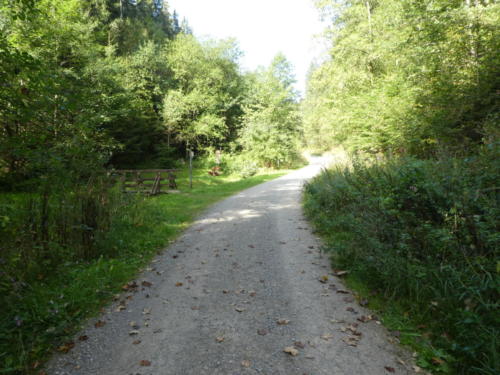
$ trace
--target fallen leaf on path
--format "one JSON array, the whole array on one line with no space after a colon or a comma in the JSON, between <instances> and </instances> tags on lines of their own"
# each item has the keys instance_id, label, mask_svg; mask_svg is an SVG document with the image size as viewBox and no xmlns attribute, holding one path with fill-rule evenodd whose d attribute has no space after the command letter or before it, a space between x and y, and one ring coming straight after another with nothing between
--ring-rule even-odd
<instances>
[{"instance_id":1,"label":"fallen leaf on path","mask_svg":"<svg viewBox=\"0 0 500 375\"><path fill-rule=\"evenodd\" d=\"M151 313L151 308L144 308L142 313L143 315L147 315Z\"/></svg>"},{"instance_id":2,"label":"fallen leaf on path","mask_svg":"<svg viewBox=\"0 0 500 375\"><path fill-rule=\"evenodd\" d=\"M255 246L253 245L248 245L249 248L255 248Z\"/></svg>"},{"instance_id":3,"label":"fallen leaf on path","mask_svg":"<svg viewBox=\"0 0 500 375\"><path fill-rule=\"evenodd\" d=\"M344 297L343 300L345 302L350 303L354 302L354 298L350 296L346 297Z\"/></svg>"},{"instance_id":4,"label":"fallen leaf on path","mask_svg":"<svg viewBox=\"0 0 500 375\"><path fill-rule=\"evenodd\" d=\"M143 287L151 287L152 285L152 283L148 281L143 281L142 284Z\"/></svg>"},{"instance_id":5,"label":"fallen leaf on path","mask_svg":"<svg viewBox=\"0 0 500 375\"><path fill-rule=\"evenodd\" d=\"M134 340L132 344L134 345L137 345L141 343L141 340L135 340L135 342Z\"/></svg>"},{"instance_id":6,"label":"fallen leaf on path","mask_svg":"<svg viewBox=\"0 0 500 375\"><path fill-rule=\"evenodd\" d=\"M229 292L229 290L222 290L223 295L224 294L228 294Z\"/></svg>"},{"instance_id":7,"label":"fallen leaf on path","mask_svg":"<svg viewBox=\"0 0 500 375\"><path fill-rule=\"evenodd\" d=\"M240 307L236 307L235 309L236 311L241 313L242 312L246 310L245 308Z\"/></svg>"},{"instance_id":8,"label":"fallen leaf on path","mask_svg":"<svg viewBox=\"0 0 500 375\"><path fill-rule=\"evenodd\" d=\"M133 281L126 284L121 288L126 291L131 290L133 290L137 288L138 287L138 283L137 285L136 281Z\"/></svg>"},{"instance_id":9,"label":"fallen leaf on path","mask_svg":"<svg viewBox=\"0 0 500 375\"><path fill-rule=\"evenodd\" d=\"M321 283L325 283L328 282L328 278L329 279L327 275L324 275L320 277L319 280Z\"/></svg>"},{"instance_id":10,"label":"fallen leaf on path","mask_svg":"<svg viewBox=\"0 0 500 375\"><path fill-rule=\"evenodd\" d=\"M141 332L138 330L131 330L130 332L129 330L129 335L131 336L136 335L137 335Z\"/></svg>"},{"instance_id":11,"label":"fallen leaf on path","mask_svg":"<svg viewBox=\"0 0 500 375\"><path fill-rule=\"evenodd\" d=\"M333 338L333 335L331 334L325 334L321 336L322 339L326 341L327 341Z\"/></svg>"},{"instance_id":12,"label":"fallen leaf on path","mask_svg":"<svg viewBox=\"0 0 500 375\"><path fill-rule=\"evenodd\" d=\"M350 292L346 290L342 289L337 289L337 290L336 292L340 294L349 294Z\"/></svg>"},{"instance_id":13,"label":"fallen leaf on path","mask_svg":"<svg viewBox=\"0 0 500 375\"><path fill-rule=\"evenodd\" d=\"M95 328L99 328L103 327L106 323L106 322L100 320L98 321L94 324Z\"/></svg>"},{"instance_id":14,"label":"fallen leaf on path","mask_svg":"<svg viewBox=\"0 0 500 375\"><path fill-rule=\"evenodd\" d=\"M372 320L373 320L373 315L370 315L366 316L364 315L356 319L359 321L363 323L366 323Z\"/></svg>"},{"instance_id":15,"label":"fallen leaf on path","mask_svg":"<svg viewBox=\"0 0 500 375\"><path fill-rule=\"evenodd\" d=\"M293 347L285 347L283 351L286 353L290 354L292 356L297 356L299 353L299 351Z\"/></svg>"},{"instance_id":16,"label":"fallen leaf on path","mask_svg":"<svg viewBox=\"0 0 500 375\"><path fill-rule=\"evenodd\" d=\"M351 346L356 347L358 343L359 339L357 337L353 336L347 336L349 337L345 337L341 340L344 342L348 345Z\"/></svg>"},{"instance_id":17,"label":"fallen leaf on path","mask_svg":"<svg viewBox=\"0 0 500 375\"><path fill-rule=\"evenodd\" d=\"M193 306L192 305L191 310L200 310L200 307L198 306Z\"/></svg>"},{"instance_id":18,"label":"fallen leaf on path","mask_svg":"<svg viewBox=\"0 0 500 375\"><path fill-rule=\"evenodd\" d=\"M354 314L357 314L357 311L352 307L348 307L347 306L346 311L348 311Z\"/></svg>"},{"instance_id":19,"label":"fallen leaf on path","mask_svg":"<svg viewBox=\"0 0 500 375\"><path fill-rule=\"evenodd\" d=\"M147 360L141 360L140 362L140 366L147 367L151 366L151 362Z\"/></svg>"},{"instance_id":20,"label":"fallen leaf on path","mask_svg":"<svg viewBox=\"0 0 500 375\"><path fill-rule=\"evenodd\" d=\"M258 335L259 335L263 336L268 334L268 330L266 329L261 329L257 330Z\"/></svg>"},{"instance_id":21,"label":"fallen leaf on path","mask_svg":"<svg viewBox=\"0 0 500 375\"><path fill-rule=\"evenodd\" d=\"M57 348L57 351L65 353L67 353L75 346L74 342L69 342L62 345Z\"/></svg>"},{"instance_id":22,"label":"fallen leaf on path","mask_svg":"<svg viewBox=\"0 0 500 375\"><path fill-rule=\"evenodd\" d=\"M385 366L384 368L387 372L394 373L395 373L395 369L393 367Z\"/></svg>"},{"instance_id":23,"label":"fallen leaf on path","mask_svg":"<svg viewBox=\"0 0 500 375\"><path fill-rule=\"evenodd\" d=\"M225 341L225 337L221 336L220 337L216 337L216 342L221 343Z\"/></svg>"},{"instance_id":24,"label":"fallen leaf on path","mask_svg":"<svg viewBox=\"0 0 500 375\"><path fill-rule=\"evenodd\" d=\"M288 325L290 322L290 320L284 319L278 319L277 322L278 325Z\"/></svg>"},{"instance_id":25,"label":"fallen leaf on path","mask_svg":"<svg viewBox=\"0 0 500 375\"><path fill-rule=\"evenodd\" d=\"M249 368L251 365L250 361L246 360L244 360L241 362L241 366L247 368Z\"/></svg>"},{"instance_id":26,"label":"fallen leaf on path","mask_svg":"<svg viewBox=\"0 0 500 375\"><path fill-rule=\"evenodd\" d=\"M249 294L251 297L255 297L256 296L256 292L252 290L252 291L249 292Z\"/></svg>"},{"instance_id":27,"label":"fallen leaf on path","mask_svg":"<svg viewBox=\"0 0 500 375\"><path fill-rule=\"evenodd\" d=\"M129 322L129 326L135 329L139 329L140 328L138 324L134 321L130 321L132 322Z\"/></svg>"},{"instance_id":28,"label":"fallen leaf on path","mask_svg":"<svg viewBox=\"0 0 500 375\"><path fill-rule=\"evenodd\" d=\"M183 285L183 283L181 282L176 282L175 286L178 287L184 286Z\"/></svg>"},{"instance_id":29,"label":"fallen leaf on path","mask_svg":"<svg viewBox=\"0 0 500 375\"><path fill-rule=\"evenodd\" d=\"M84 341L88 340L89 337L86 335L81 335L83 336L79 336L79 341Z\"/></svg>"}]
</instances>

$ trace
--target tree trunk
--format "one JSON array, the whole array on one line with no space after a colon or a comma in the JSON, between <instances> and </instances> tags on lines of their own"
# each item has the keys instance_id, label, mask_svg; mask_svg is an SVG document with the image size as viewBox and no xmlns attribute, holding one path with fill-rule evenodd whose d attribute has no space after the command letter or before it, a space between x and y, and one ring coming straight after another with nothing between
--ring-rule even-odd
<instances>
[{"instance_id":1,"label":"tree trunk","mask_svg":"<svg viewBox=\"0 0 500 375\"><path fill-rule=\"evenodd\" d=\"M371 8L369 0L366 0L365 2L367 10L368 23L369 27L369 31L370 39L373 39L372 25L371 14Z\"/></svg>"}]
</instances>

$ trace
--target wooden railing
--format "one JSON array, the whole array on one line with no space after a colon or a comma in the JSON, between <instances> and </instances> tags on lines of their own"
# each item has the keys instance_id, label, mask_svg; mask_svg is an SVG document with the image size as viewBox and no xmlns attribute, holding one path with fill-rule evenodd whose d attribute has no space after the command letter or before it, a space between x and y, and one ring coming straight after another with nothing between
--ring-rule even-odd
<instances>
[{"instance_id":1,"label":"wooden railing","mask_svg":"<svg viewBox=\"0 0 500 375\"><path fill-rule=\"evenodd\" d=\"M147 169L143 170L116 170L112 173L118 176L121 183L121 188L124 193L141 193L151 195L155 195L163 193L168 193L168 191L177 189L176 177L175 173L179 170L173 169Z\"/></svg>"}]
</instances>

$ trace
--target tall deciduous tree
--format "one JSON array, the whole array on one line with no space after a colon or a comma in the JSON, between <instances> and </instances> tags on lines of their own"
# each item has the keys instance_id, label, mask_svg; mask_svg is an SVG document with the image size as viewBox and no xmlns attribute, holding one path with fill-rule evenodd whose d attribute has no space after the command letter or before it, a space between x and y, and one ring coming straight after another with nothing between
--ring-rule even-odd
<instances>
[{"instance_id":1,"label":"tall deciduous tree","mask_svg":"<svg viewBox=\"0 0 500 375\"><path fill-rule=\"evenodd\" d=\"M300 118L298 112L297 96L293 89L294 79L291 66L284 55L280 54L275 57L269 68L261 70L249 75L248 80L250 88L249 99L245 107L244 126L242 130L240 143L247 154L252 158L267 166L277 166L292 162L297 155L298 130L300 126Z\"/></svg>"},{"instance_id":2,"label":"tall deciduous tree","mask_svg":"<svg viewBox=\"0 0 500 375\"><path fill-rule=\"evenodd\" d=\"M209 41L201 43L189 34L181 34L170 44L167 58L172 70L175 87L166 93L163 103L163 116L166 132L170 143L174 141L183 143L198 149L221 147L231 141L239 124L239 117L241 113L241 102L244 95L243 81L238 66L239 51L233 40L214 42Z\"/></svg>"}]
</instances>

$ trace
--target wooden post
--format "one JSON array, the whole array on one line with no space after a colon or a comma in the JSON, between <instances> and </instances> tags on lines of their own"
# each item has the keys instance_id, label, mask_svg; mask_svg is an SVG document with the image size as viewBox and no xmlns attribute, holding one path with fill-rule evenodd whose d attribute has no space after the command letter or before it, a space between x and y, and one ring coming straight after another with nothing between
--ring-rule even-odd
<instances>
[{"instance_id":1,"label":"wooden post","mask_svg":"<svg viewBox=\"0 0 500 375\"><path fill-rule=\"evenodd\" d=\"M192 189L192 161L194 156L194 152L191 150L189 150L189 177L190 189Z\"/></svg>"},{"instance_id":2,"label":"wooden post","mask_svg":"<svg viewBox=\"0 0 500 375\"><path fill-rule=\"evenodd\" d=\"M216 150L215 155L215 162L217 166L219 166L221 162L221 150Z\"/></svg>"},{"instance_id":3,"label":"wooden post","mask_svg":"<svg viewBox=\"0 0 500 375\"><path fill-rule=\"evenodd\" d=\"M151 193L149 194L153 195L156 195L160 193L161 175L161 174L159 171L156 175L156 177L152 186Z\"/></svg>"}]
</instances>

